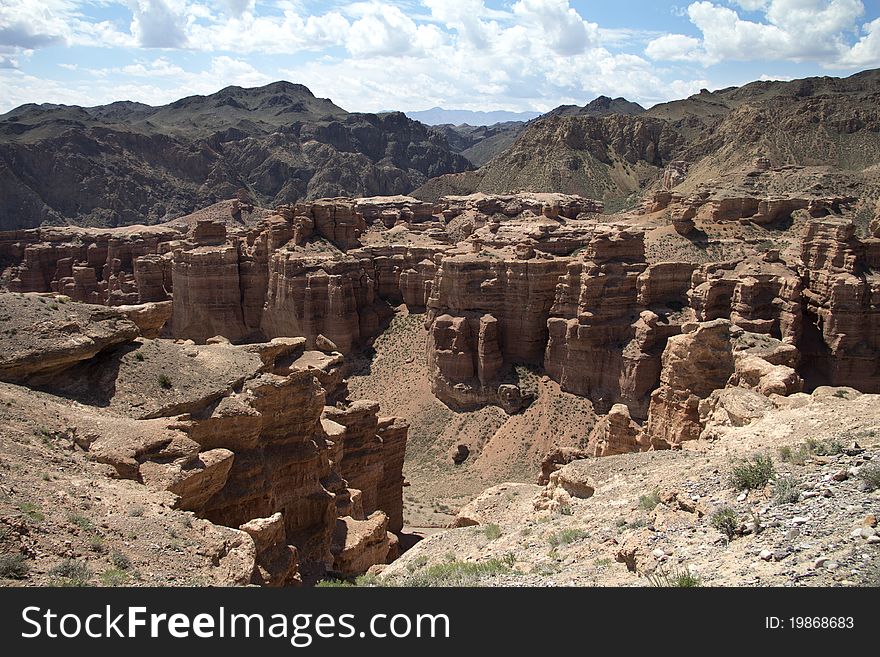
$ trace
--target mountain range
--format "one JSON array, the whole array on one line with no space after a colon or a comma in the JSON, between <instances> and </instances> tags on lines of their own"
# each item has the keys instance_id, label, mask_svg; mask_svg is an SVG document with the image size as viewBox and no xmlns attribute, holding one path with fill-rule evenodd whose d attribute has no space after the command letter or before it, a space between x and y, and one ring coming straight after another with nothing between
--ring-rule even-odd
<instances>
[{"instance_id":1,"label":"mountain range","mask_svg":"<svg viewBox=\"0 0 880 657\"><path fill-rule=\"evenodd\" d=\"M164 222L242 192L264 207L323 197L411 194L428 201L450 193L537 191L574 193L603 200L610 209L624 207L660 178L669 162L682 159L690 164L689 181L707 180L744 166L757 157L767 157L776 165L823 166L843 174L851 187L870 197L880 196L877 167L880 156L880 71L871 69L846 78L821 77L787 82L756 82L658 105L647 110L622 98L601 97L584 106L561 106L538 118L485 125L445 124L430 127L400 112L373 114L347 112L327 99L317 98L304 86L281 81L258 88L229 87L209 96L193 96L157 107L127 101L94 107L29 104L0 116L0 230L32 227L45 223L109 226Z\"/></svg>"}]
</instances>

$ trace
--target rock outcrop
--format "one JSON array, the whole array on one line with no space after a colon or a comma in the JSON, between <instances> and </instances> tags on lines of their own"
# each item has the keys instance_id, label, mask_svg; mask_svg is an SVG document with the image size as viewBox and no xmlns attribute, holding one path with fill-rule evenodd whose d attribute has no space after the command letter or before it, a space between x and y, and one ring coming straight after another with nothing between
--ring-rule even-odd
<instances>
[{"instance_id":1,"label":"rock outcrop","mask_svg":"<svg viewBox=\"0 0 880 657\"><path fill-rule=\"evenodd\" d=\"M433 391L443 402L462 407L493 403L518 411L514 391L502 387L511 364L541 364L547 337L547 321L552 305L558 277L565 271L566 262L558 259L523 260L482 257L478 254L444 257L438 269L428 302L428 361Z\"/></svg>"},{"instance_id":2,"label":"rock outcrop","mask_svg":"<svg viewBox=\"0 0 880 657\"><path fill-rule=\"evenodd\" d=\"M48 392L78 400L68 438L119 477L136 480L152 489L172 493L175 507L191 511L216 524L240 529L253 539L253 583L281 586L299 581L299 573L312 577L326 571L359 574L375 563L385 563L397 542L391 533L402 530L402 472L408 425L396 418L379 418L377 402L350 402L339 372L341 356L305 351L306 339L278 339L268 343L235 346L225 339L212 339L207 346L137 338L138 328L116 309L67 303L51 309L48 297L4 294L0 301L19 329L1 336L7 358L0 368L2 380L39 386ZM382 531L351 531L338 555L333 549L338 516L355 523L380 521ZM324 407L329 395L335 405Z\"/></svg>"},{"instance_id":3,"label":"rock outcrop","mask_svg":"<svg viewBox=\"0 0 880 657\"><path fill-rule=\"evenodd\" d=\"M877 238L857 239L852 222L830 219L811 222L807 225L803 239L801 275L804 281L805 316L805 334L801 348L804 357L806 379L813 385L848 385L867 392L880 392L880 369L877 364L880 351L880 275Z\"/></svg>"},{"instance_id":4,"label":"rock outcrop","mask_svg":"<svg viewBox=\"0 0 880 657\"><path fill-rule=\"evenodd\" d=\"M660 372L660 357L667 339L678 332L680 324L674 307L679 309L692 265L669 263L649 268L645 260L643 231L610 227L595 234L582 259L569 264L567 274L561 278L548 326L549 334L544 364L547 371L565 390L591 398L599 413L606 413L615 403L625 403L636 418L646 418L648 396L657 383Z\"/></svg>"}]
</instances>

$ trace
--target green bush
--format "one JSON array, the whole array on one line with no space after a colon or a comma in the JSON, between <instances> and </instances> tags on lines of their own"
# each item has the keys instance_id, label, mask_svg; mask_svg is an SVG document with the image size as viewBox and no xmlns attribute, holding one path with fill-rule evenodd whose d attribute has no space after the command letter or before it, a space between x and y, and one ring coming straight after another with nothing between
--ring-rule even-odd
<instances>
[{"instance_id":1,"label":"green bush","mask_svg":"<svg viewBox=\"0 0 880 657\"><path fill-rule=\"evenodd\" d=\"M450 587L475 586L482 578L510 573L512 569L511 558L493 559L481 562L463 562L457 561L434 564L406 581L407 586L426 587Z\"/></svg>"},{"instance_id":2,"label":"green bush","mask_svg":"<svg viewBox=\"0 0 880 657\"><path fill-rule=\"evenodd\" d=\"M739 525L738 517L735 511L729 507L723 507L712 514L710 521L713 527L723 533L731 541Z\"/></svg>"},{"instance_id":3,"label":"green bush","mask_svg":"<svg viewBox=\"0 0 880 657\"><path fill-rule=\"evenodd\" d=\"M778 478L774 485L774 499L779 504L793 503L797 502L800 498L801 489L798 481L791 477Z\"/></svg>"},{"instance_id":4,"label":"green bush","mask_svg":"<svg viewBox=\"0 0 880 657\"><path fill-rule=\"evenodd\" d=\"M640 496L639 501L639 507L647 512L653 511L660 502L658 491L655 491L650 494Z\"/></svg>"},{"instance_id":5,"label":"green bush","mask_svg":"<svg viewBox=\"0 0 880 657\"><path fill-rule=\"evenodd\" d=\"M762 455L758 455L745 460L741 461L733 467L730 477L730 482L733 487L738 490L753 490L760 489L767 485L773 476L775 471L772 459L768 456Z\"/></svg>"},{"instance_id":6,"label":"green bush","mask_svg":"<svg viewBox=\"0 0 880 657\"><path fill-rule=\"evenodd\" d=\"M20 553L0 554L0 578L20 580L26 578L29 568L26 557Z\"/></svg>"},{"instance_id":7,"label":"green bush","mask_svg":"<svg viewBox=\"0 0 880 657\"><path fill-rule=\"evenodd\" d=\"M565 529L548 537L548 542L552 547L564 546L589 536L588 532L578 529Z\"/></svg>"},{"instance_id":8,"label":"green bush","mask_svg":"<svg viewBox=\"0 0 880 657\"><path fill-rule=\"evenodd\" d=\"M164 389L171 389L173 385L171 380L169 376L165 374L161 374L158 379L159 386Z\"/></svg>"},{"instance_id":9,"label":"green bush","mask_svg":"<svg viewBox=\"0 0 880 657\"><path fill-rule=\"evenodd\" d=\"M113 551L111 557L111 561L115 567L121 570L128 570L131 566L131 562L130 558L126 555L118 551Z\"/></svg>"},{"instance_id":10,"label":"green bush","mask_svg":"<svg viewBox=\"0 0 880 657\"><path fill-rule=\"evenodd\" d=\"M646 576L653 587L666 588L690 588L702 586L701 577L691 573L687 567L680 569L676 567L668 570L658 570L654 573Z\"/></svg>"},{"instance_id":11,"label":"green bush","mask_svg":"<svg viewBox=\"0 0 880 657\"><path fill-rule=\"evenodd\" d=\"M870 492L880 489L880 465L873 464L869 464L862 467L859 473L859 477L862 481L866 490Z\"/></svg>"},{"instance_id":12,"label":"green bush","mask_svg":"<svg viewBox=\"0 0 880 657\"><path fill-rule=\"evenodd\" d=\"M49 570L49 574L62 579L57 584L63 586L86 586L88 580L92 575L86 563L81 562L73 559L65 559L62 563Z\"/></svg>"},{"instance_id":13,"label":"green bush","mask_svg":"<svg viewBox=\"0 0 880 657\"><path fill-rule=\"evenodd\" d=\"M483 531L485 535L488 540L495 540L499 538L502 534L500 527L496 524L490 524L485 526Z\"/></svg>"}]
</instances>

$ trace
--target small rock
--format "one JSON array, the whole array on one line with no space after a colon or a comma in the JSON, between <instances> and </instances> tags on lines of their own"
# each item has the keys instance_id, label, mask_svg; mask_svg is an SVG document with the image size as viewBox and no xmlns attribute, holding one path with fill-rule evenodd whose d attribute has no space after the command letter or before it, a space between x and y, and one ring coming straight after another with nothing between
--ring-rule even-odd
<instances>
[{"instance_id":1,"label":"small rock","mask_svg":"<svg viewBox=\"0 0 880 657\"><path fill-rule=\"evenodd\" d=\"M850 538L861 538L862 536L862 528L857 528L852 531L850 535Z\"/></svg>"},{"instance_id":2,"label":"small rock","mask_svg":"<svg viewBox=\"0 0 880 657\"><path fill-rule=\"evenodd\" d=\"M747 497L747 493L745 492L743 492L736 498L737 502L741 502L745 500Z\"/></svg>"},{"instance_id":3,"label":"small rock","mask_svg":"<svg viewBox=\"0 0 880 657\"><path fill-rule=\"evenodd\" d=\"M773 558L773 552L768 549L763 549L759 554L759 556L762 560L767 561L771 561Z\"/></svg>"},{"instance_id":4,"label":"small rock","mask_svg":"<svg viewBox=\"0 0 880 657\"><path fill-rule=\"evenodd\" d=\"M833 561L828 561L826 562L825 562L824 566L826 570L833 571L839 568L839 564L837 562Z\"/></svg>"},{"instance_id":5,"label":"small rock","mask_svg":"<svg viewBox=\"0 0 880 657\"><path fill-rule=\"evenodd\" d=\"M880 544L880 535L875 534L867 539L867 543L873 545Z\"/></svg>"},{"instance_id":6,"label":"small rock","mask_svg":"<svg viewBox=\"0 0 880 657\"><path fill-rule=\"evenodd\" d=\"M809 518L800 516L792 518L791 523L795 525L801 525L806 524L809 520Z\"/></svg>"},{"instance_id":7,"label":"small rock","mask_svg":"<svg viewBox=\"0 0 880 657\"><path fill-rule=\"evenodd\" d=\"M869 539L877 533L874 528L868 527L863 527L859 532L861 537L865 539Z\"/></svg>"},{"instance_id":8,"label":"small rock","mask_svg":"<svg viewBox=\"0 0 880 657\"><path fill-rule=\"evenodd\" d=\"M818 558L814 561L814 568L817 569L824 567L827 562L829 561L828 557L823 556Z\"/></svg>"},{"instance_id":9,"label":"small rock","mask_svg":"<svg viewBox=\"0 0 880 657\"><path fill-rule=\"evenodd\" d=\"M835 481L846 481L849 477L847 470L843 469L844 470L840 470L832 475L832 479Z\"/></svg>"},{"instance_id":10,"label":"small rock","mask_svg":"<svg viewBox=\"0 0 880 657\"><path fill-rule=\"evenodd\" d=\"M791 541L798 537L800 534L799 528L795 527L789 530L786 534L786 539Z\"/></svg>"},{"instance_id":11,"label":"small rock","mask_svg":"<svg viewBox=\"0 0 880 657\"><path fill-rule=\"evenodd\" d=\"M867 527L871 527L873 528L877 527L878 522L876 516L872 514L868 514L863 521L863 526Z\"/></svg>"},{"instance_id":12,"label":"small rock","mask_svg":"<svg viewBox=\"0 0 880 657\"><path fill-rule=\"evenodd\" d=\"M820 496L820 492L813 490L810 490L802 492L801 497L804 499L808 499L815 498Z\"/></svg>"},{"instance_id":13,"label":"small rock","mask_svg":"<svg viewBox=\"0 0 880 657\"><path fill-rule=\"evenodd\" d=\"M782 561L791 554L790 549L786 548L775 550L773 554L773 559L776 561Z\"/></svg>"},{"instance_id":14,"label":"small rock","mask_svg":"<svg viewBox=\"0 0 880 657\"><path fill-rule=\"evenodd\" d=\"M664 557L667 555L666 554L663 549L659 548L656 548L652 553L654 557L659 559Z\"/></svg>"}]
</instances>

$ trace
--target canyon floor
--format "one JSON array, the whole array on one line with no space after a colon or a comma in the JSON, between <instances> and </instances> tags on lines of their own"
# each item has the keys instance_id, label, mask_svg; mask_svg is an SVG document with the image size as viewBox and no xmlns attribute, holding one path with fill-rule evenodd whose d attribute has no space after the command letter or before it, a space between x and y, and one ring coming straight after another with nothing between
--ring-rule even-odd
<instances>
[{"instance_id":1,"label":"canyon floor","mask_svg":"<svg viewBox=\"0 0 880 657\"><path fill-rule=\"evenodd\" d=\"M355 398L382 399L383 412L408 418L410 423L405 469L409 485L404 491L405 521L409 527L434 529L448 526L459 509L475 495L498 481L532 482L537 479L542 458L560 444L585 446L596 418L591 401L562 391L557 384L533 369L519 368L521 385L536 390L537 398L522 414L510 416L495 405L471 411L453 410L433 396L425 359L425 315L408 313L405 307L399 307L388 328L374 343L371 350L353 361L348 385ZM452 460L460 444L468 445L469 456L458 465Z\"/></svg>"}]
</instances>

